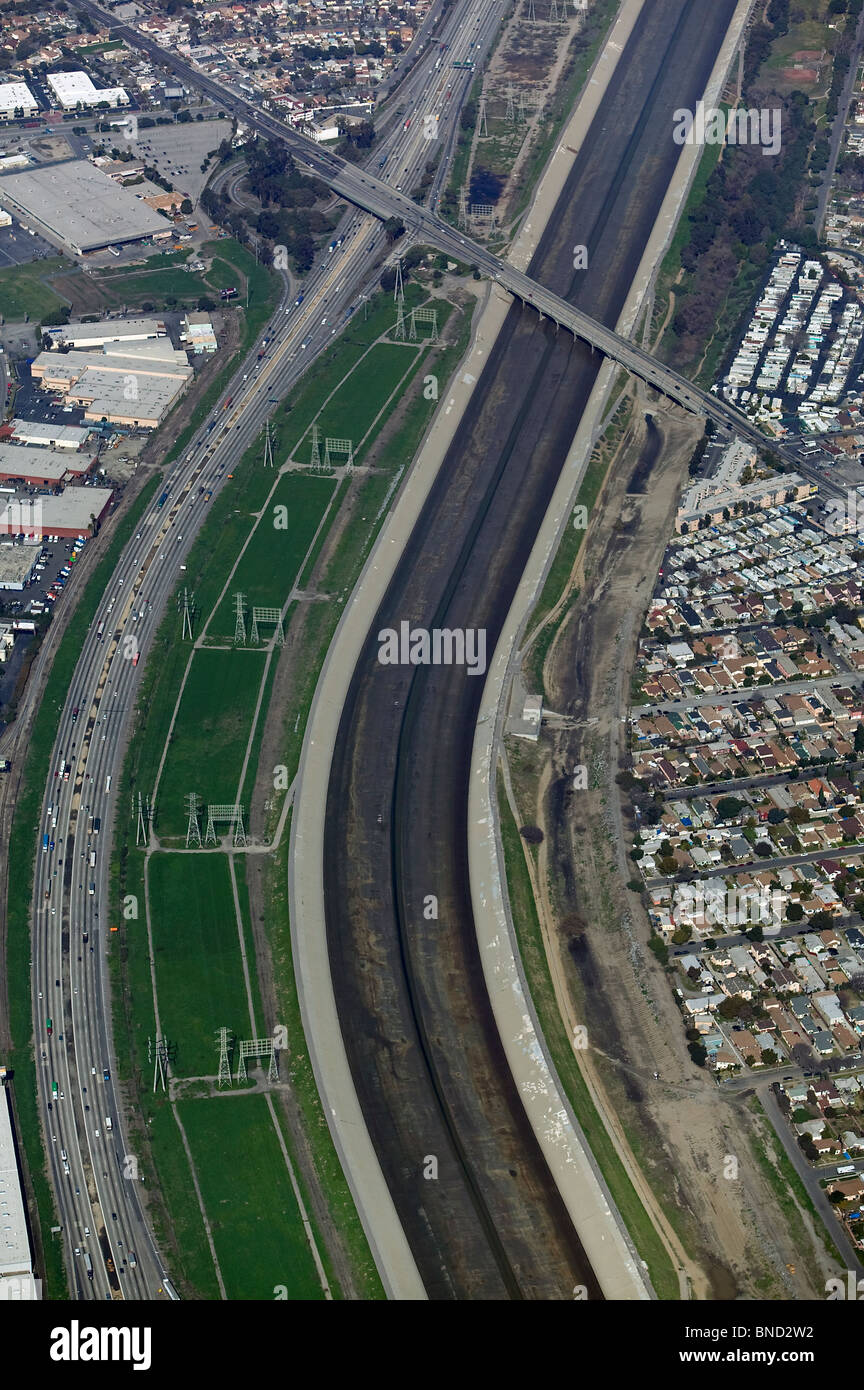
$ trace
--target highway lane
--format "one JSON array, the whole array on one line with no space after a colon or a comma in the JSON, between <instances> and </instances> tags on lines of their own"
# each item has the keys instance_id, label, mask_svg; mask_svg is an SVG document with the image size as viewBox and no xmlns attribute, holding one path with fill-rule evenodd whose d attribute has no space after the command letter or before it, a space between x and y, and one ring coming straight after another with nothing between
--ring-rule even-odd
<instances>
[{"instance_id":1,"label":"highway lane","mask_svg":"<svg viewBox=\"0 0 864 1390\"><path fill-rule=\"evenodd\" d=\"M423 240L452 255L475 264L510 293L648 383L693 412L707 416L760 448L770 447L808 477L812 475L788 446L763 434L742 412L658 362L651 354L479 245L417 204L398 187L391 186L367 170L359 170L250 103L227 84L218 84L197 68L127 25L113 25L109 16L90 0L82 0L82 7L134 47L138 47L213 98L256 131L286 143L298 159L344 197L384 221L393 216L402 218L411 238ZM672 119L665 126L671 147Z\"/></svg>"},{"instance_id":2,"label":"highway lane","mask_svg":"<svg viewBox=\"0 0 864 1390\"><path fill-rule=\"evenodd\" d=\"M129 638L144 655L179 575L179 566L209 508L198 489L205 486L215 492L256 436L265 417L336 331L332 319L368 280L370 260L384 249L380 229L355 211L346 216L346 244L308 277L301 307L282 300L269 327L266 359L257 363L254 349L227 388L223 399L232 398L230 415L217 406L165 479L170 495L162 511L152 503L119 563L101 601L74 676L52 757L52 775L64 760L73 766L68 778L50 776L38 828L34 899L33 998L41 1111L72 1289L80 1297L147 1298L168 1290L163 1261L144 1220L113 1071L114 1050L103 952L110 925L105 919L113 805L139 679ZM420 170L427 154L420 133L400 130L389 143L408 167L409 180ZM41 837L46 828L55 848L41 852ZM92 1259L93 1281L84 1272L83 1251ZM144 906L139 904L139 926L116 923L122 931L140 929ZM56 1080L61 1098L51 1100L51 1083ZM48 1039L44 1020L53 1018L53 1036ZM98 835L91 826L90 816L102 821ZM128 1251L135 1250L136 1266L128 1264Z\"/></svg>"}]
</instances>

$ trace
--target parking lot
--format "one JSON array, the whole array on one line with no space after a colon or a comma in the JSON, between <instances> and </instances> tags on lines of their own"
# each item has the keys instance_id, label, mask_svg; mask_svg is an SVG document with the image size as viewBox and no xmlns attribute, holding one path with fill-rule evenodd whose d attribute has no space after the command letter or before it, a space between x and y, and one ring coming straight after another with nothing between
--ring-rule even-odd
<instances>
[{"instance_id":1,"label":"parking lot","mask_svg":"<svg viewBox=\"0 0 864 1390\"><path fill-rule=\"evenodd\" d=\"M54 398L49 392L41 390L30 376L29 367L24 361L17 362L18 387L15 398L15 416L20 419L62 425L80 425L84 423L84 410L80 407L67 408L54 404Z\"/></svg>"},{"instance_id":2,"label":"parking lot","mask_svg":"<svg viewBox=\"0 0 864 1390\"><path fill-rule=\"evenodd\" d=\"M82 549L75 540L62 538L55 541L45 538L40 546L26 547L34 557L38 557L42 567L22 591L10 590L0 590L0 619L7 621L14 617L39 615L30 613L30 605L34 602L43 605L44 612L50 612L57 602L62 602L63 592L74 575L76 560L72 560L73 551ZM70 572L60 584L61 572L67 566ZM49 598L55 585L58 587L53 598Z\"/></svg>"},{"instance_id":3,"label":"parking lot","mask_svg":"<svg viewBox=\"0 0 864 1390\"><path fill-rule=\"evenodd\" d=\"M38 235L31 235L23 230L19 224L13 220L12 226L0 228L0 269L7 267L55 257L59 254L58 249Z\"/></svg>"},{"instance_id":4,"label":"parking lot","mask_svg":"<svg viewBox=\"0 0 864 1390\"><path fill-rule=\"evenodd\" d=\"M209 153L217 148L223 139L230 138L231 126L229 121L212 120L197 122L193 120L184 124L140 129L138 141L129 146L136 155L155 167L161 175L196 203L207 177L200 167Z\"/></svg>"}]
</instances>

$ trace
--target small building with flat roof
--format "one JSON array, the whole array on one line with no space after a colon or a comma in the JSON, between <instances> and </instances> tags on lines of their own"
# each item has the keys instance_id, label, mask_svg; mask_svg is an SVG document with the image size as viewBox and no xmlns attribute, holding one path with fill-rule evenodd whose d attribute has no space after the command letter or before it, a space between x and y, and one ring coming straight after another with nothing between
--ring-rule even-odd
<instances>
[{"instance_id":1,"label":"small building with flat roof","mask_svg":"<svg viewBox=\"0 0 864 1390\"><path fill-rule=\"evenodd\" d=\"M215 352L217 348L217 340L211 319L206 312L189 312L184 318L180 339L195 354L205 353L209 354Z\"/></svg>"},{"instance_id":2,"label":"small building with flat roof","mask_svg":"<svg viewBox=\"0 0 864 1390\"><path fill-rule=\"evenodd\" d=\"M40 552L38 547L7 543L0 544L0 589L5 590L22 591L32 577Z\"/></svg>"}]
</instances>

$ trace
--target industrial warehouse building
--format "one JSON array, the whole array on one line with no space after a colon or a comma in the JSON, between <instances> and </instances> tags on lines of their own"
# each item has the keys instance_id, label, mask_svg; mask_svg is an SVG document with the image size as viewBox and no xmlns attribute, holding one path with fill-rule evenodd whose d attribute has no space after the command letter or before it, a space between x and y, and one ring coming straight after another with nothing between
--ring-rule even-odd
<instances>
[{"instance_id":1,"label":"industrial warehouse building","mask_svg":"<svg viewBox=\"0 0 864 1390\"><path fill-rule=\"evenodd\" d=\"M39 105L24 82L9 82L0 84L0 120L10 120L18 113L25 117L32 113Z\"/></svg>"},{"instance_id":2,"label":"industrial warehouse building","mask_svg":"<svg viewBox=\"0 0 864 1390\"><path fill-rule=\"evenodd\" d=\"M77 451L92 432L92 427L64 425L53 422L39 422L14 418L11 423L12 442L27 445L39 446L47 448Z\"/></svg>"},{"instance_id":3,"label":"industrial warehouse building","mask_svg":"<svg viewBox=\"0 0 864 1390\"><path fill-rule=\"evenodd\" d=\"M96 88L88 74L81 70L70 72L62 72L47 75L46 81L58 103L66 110L73 110L94 107L104 103L112 107L129 105L129 96L122 87L100 89Z\"/></svg>"},{"instance_id":4,"label":"industrial warehouse building","mask_svg":"<svg viewBox=\"0 0 864 1390\"><path fill-rule=\"evenodd\" d=\"M40 547L31 545L28 546L6 542L0 544L0 590L22 591L32 577L40 552Z\"/></svg>"},{"instance_id":5,"label":"industrial warehouse building","mask_svg":"<svg viewBox=\"0 0 864 1390\"><path fill-rule=\"evenodd\" d=\"M98 526L107 514L113 493L111 488L80 486L66 488L60 496L45 495L12 498L0 513L0 533L41 538L47 535L57 535L68 539L91 533L94 520Z\"/></svg>"},{"instance_id":6,"label":"industrial warehouse building","mask_svg":"<svg viewBox=\"0 0 864 1390\"><path fill-rule=\"evenodd\" d=\"M120 186L87 160L71 160L0 176L0 204L26 225L53 243L79 254L152 237L170 239L171 228L166 220L130 191Z\"/></svg>"},{"instance_id":7,"label":"industrial warehouse building","mask_svg":"<svg viewBox=\"0 0 864 1390\"><path fill-rule=\"evenodd\" d=\"M86 420L139 428L156 428L190 383L194 373L185 352L173 348L168 337L135 342L107 342L100 353L74 350L64 353L43 350L31 364L31 376L45 388L63 393L68 403L83 406Z\"/></svg>"},{"instance_id":8,"label":"industrial warehouse building","mask_svg":"<svg viewBox=\"0 0 864 1390\"><path fill-rule=\"evenodd\" d=\"M84 453L29 447L0 440L0 480L20 480L32 486L53 487L63 482L78 478L87 473L96 461L96 456Z\"/></svg>"},{"instance_id":9,"label":"industrial warehouse building","mask_svg":"<svg viewBox=\"0 0 864 1390\"><path fill-rule=\"evenodd\" d=\"M0 1070L0 1217L2 1221L0 1232L0 1300L13 1302L36 1299L39 1295L37 1284L33 1277L31 1252L24 1194L14 1136L11 1097L7 1089L8 1079L7 1070L4 1065Z\"/></svg>"},{"instance_id":10,"label":"industrial warehouse building","mask_svg":"<svg viewBox=\"0 0 864 1390\"><path fill-rule=\"evenodd\" d=\"M90 350L104 347L107 343L145 341L166 335L166 327L163 321L150 318L135 318L137 319L107 320L99 322L72 322L62 325L42 328L43 334L51 339L51 346L56 349L69 347Z\"/></svg>"}]
</instances>

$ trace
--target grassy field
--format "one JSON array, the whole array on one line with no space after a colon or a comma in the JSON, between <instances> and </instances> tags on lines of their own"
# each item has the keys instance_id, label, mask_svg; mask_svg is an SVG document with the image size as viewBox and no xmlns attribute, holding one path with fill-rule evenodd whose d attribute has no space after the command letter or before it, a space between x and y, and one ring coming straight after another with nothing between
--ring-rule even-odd
<instances>
[{"instance_id":1,"label":"grassy field","mask_svg":"<svg viewBox=\"0 0 864 1390\"><path fill-rule=\"evenodd\" d=\"M163 310L171 299L183 304L196 303L202 297L216 298L219 290L233 285L239 289L238 302L244 305L247 279L249 286L249 310L258 316L261 309L265 310L260 322L265 322L278 299L282 283L275 273L256 262L255 258L232 237L204 243L199 256L205 260L212 258L212 267L206 272L188 272L177 263L187 259L191 253L187 250L149 257L143 267L125 269L107 268L98 272L91 280L80 272L82 284L92 283L104 297L109 307L132 306L148 302ZM69 276L66 283L73 288L77 277Z\"/></svg>"},{"instance_id":2,"label":"grassy field","mask_svg":"<svg viewBox=\"0 0 864 1390\"><path fill-rule=\"evenodd\" d=\"M69 264L61 258L57 257L17 266L0 271L0 314L5 320L22 321L28 313L31 320L37 322L56 314L64 307L65 302L44 282L47 277Z\"/></svg>"},{"instance_id":3,"label":"grassy field","mask_svg":"<svg viewBox=\"0 0 864 1390\"><path fill-rule=\"evenodd\" d=\"M156 829L161 836L184 835L186 826L184 795L196 790L206 803L233 802L235 797L265 663L265 651L246 648L215 650L200 648L195 653L181 701L158 793ZM220 836L227 829L224 824L216 829Z\"/></svg>"},{"instance_id":4,"label":"grassy field","mask_svg":"<svg viewBox=\"0 0 864 1390\"><path fill-rule=\"evenodd\" d=\"M222 601L208 631L208 637L233 637L235 627L234 592L245 593L250 614L253 605L282 608L298 576L306 553L335 491L336 481L331 476L315 477L295 473L283 475L272 498L255 529L231 582L230 590ZM272 628L264 628L267 638L272 634ZM275 523L287 522L285 529ZM286 508L285 514L274 509ZM251 622L247 618L247 634Z\"/></svg>"},{"instance_id":5,"label":"grassy field","mask_svg":"<svg viewBox=\"0 0 864 1390\"><path fill-rule=\"evenodd\" d=\"M653 1286L659 1298L676 1300L679 1295L677 1276L664 1246L651 1223L595 1107L577 1062L557 1004L544 946L531 883L518 830L503 790L499 788L498 805L507 877L507 887L520 955L541 1028L562 1084L624 1222L642 1258L646 1261Z\"/></svg>"},{"instance_id":6,"label":"grassy field","mask_svg":"<svg viewBox=\"0 0 864 1390\"><path fill-rule=\"evenodd\" d=\"M322 436L349 437L357 444L369 430L378 414L406 376L412 372L418 357L416 345L381 344L375 346L357 366L335 395L324 407L319 420Z\"/></svg>"},{"instance_id":7,"label":"grassy field","mask_svg":"<svg viewBox=\"0 0 864 1390\"><path fill-rule=\"evenodd\" d=\"M150 897L163 918L156 953L157 983L165 1033L183 1026L181 1074L214 1074L217 1058L212 1030L223 1024L246 1034L237 1018L238 986L223 1000L237 939L230 884L206 876L219 855L154 855ZM243 544L258 523L233 583L252 601L283 602L331 496L336 512L350 486L348 480L285 474L261 519L257 519L275 475L262 469L260 440L236 467L189 556L184 580L196 592L198 634ZM267 937L272 949L279 1018L288 1028L289 1046L282 1063L304 1115L314 1165L334 1221L351 1251L357 1286L370 1298L381 1297L381 1286L321 1109L300 1020L291 960L287 894L288 833L266 865ZM396 477L383 474L353 480L365 525L347 527L319 587L335 601L293 605L285 628L290 643L295 615L304 614L303 642L292 654L303 679L283 715L282 761L295 765L308 709L328 642L385 511ZM131 1038L132 1053L122 1066L140 1100L144 1128L137 1138L159 1177L182 1168L183 1160L165 1156L178 1142L171 1119L148 1122L165 1101L150 1098L145 1047L153 1029L149 967L142 934L130 926L112 961L118 1033ZM179 642L179 620L170 605L144 669L136 737L122 775L119 797L151 787L189 653L188 643ZM372 302L366 323L355 315L343 341L336 342L287 413L280 410L272 428L276 461L283 462L301 403L307 421L393 319L392 299L382 294ZM160 1211L179 1209L185 1249L176 1253L177 1267L200 1293L211 1287L213 1275L196 1204L188 1182L180 1193L161 1183ZM391 461L400 474L411 460L437 403L424 400L415 374L416 391L391 443ZM200 738L197 717L190 727L184 697L181 728L169 752L169 761L182 746L198 750L185 766L194 781L182 789L211 794L207 741ZM142 854L129 839L129 827L121 827L112 901L127 893L143 895ZM470 324L466 316L454 347L437 351L418 343L423 369L433 359L443 386L466 348ZM190 1002L183 994L198 967L192 963L205 945L199 934L202 915L214 944L215 961ZM242 856L236 856L237 884L251 974L256 974ZM168 781L158 794L160 832L175 801L183 817L179 779L168 810ZM203 650L196 651L192 671L203 657L248 659L252 653ZM237 1255L236 1288L258 1287ZM273 527L273 505L288 507L288 530ZM251 787L256 772L258 726L245 788ZM411 360L403 347L387 353L391 362ZM186 875L204 874L205 882L193 889ZM251 719L255 699L238 700ZM207 769L208 787L196 785L200 769ZM268 699L276 664L272 661L265 690ZM426 297L418 287L409 286L416 302ZM190 1019L174 1022L186 1003ZM368 399L357 398L359 407L371 410ZM163 1007L163 978L170 993ZM225 630L233 636L233 615ZM274 600L274 578L281 590Z\"/></svg>"},{"instance_id":8,"label":"grassy field","mask_svg":"<svg viewBox=\"0 0 864 1390\"><path fill-rule=\"evenodd\" d=\"M223 1025L236 1031L238 1036L249 1036L250 1020L243 978L227 858L220 854L156 854L151 857L149 871L150 905L157 990L163 1034L177 1046L174 1074L185 1076L216 1076L219 1055L214 1032Z\"/></svg>"},{"instance_id":9,"label":"grassy field","mask_svg":"<svg viewBox=\"0 0 864 1390\"><path fill-rule=\"evenodd\" d=\"M178 1109L188 1137L229 1299L268 1299L311 1300L324 1298L276 1135L264 1096L240 1095L213 1104L203 1100L182 1101Z\"/></svg>"},{"instance_id":10,"label":"grassy field","mask_svg":"<svg viewBox=\"0 0 864 1390\"><path fill-rule=\"evenodd\" d=\"M286 436L291 455L297 457L300 442L330 396L337 390L366 350L384 333L394 326L396 315L392 295L381 293L366 304L366 319L359 310L355 312L348 327L329 350L317 361L314 373L305 378L296 394L290 398L283 408L288 415L289 427ZM410 283L405 288L405 304L408 309L421 303L426 296L417 285ZM307 458L308 444L308 440L303 444L302 457Z\"/></svg>"}]
</instances>

